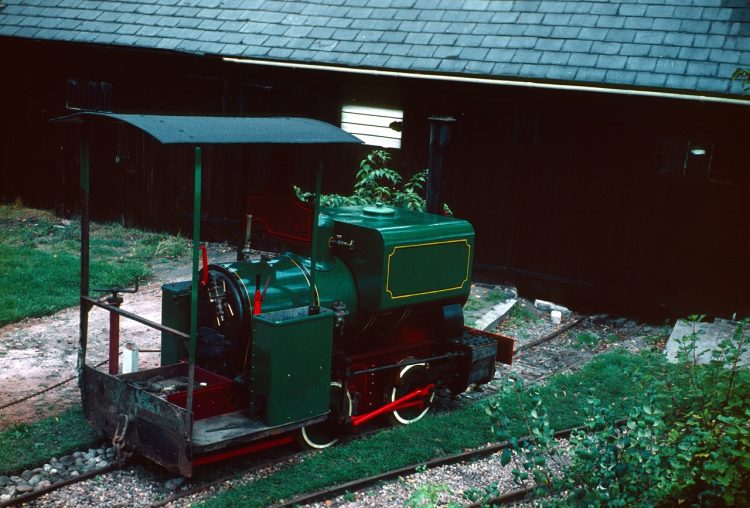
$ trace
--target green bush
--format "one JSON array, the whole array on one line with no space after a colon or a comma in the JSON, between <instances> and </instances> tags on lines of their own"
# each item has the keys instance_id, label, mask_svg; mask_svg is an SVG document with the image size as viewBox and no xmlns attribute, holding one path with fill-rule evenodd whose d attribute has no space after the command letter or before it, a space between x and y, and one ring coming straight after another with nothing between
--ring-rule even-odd
<instances>
[{"instance_id":1,"label":"green bush","mask_svg":"<svg viewBox=\"0 0 750 508\"><path fill-rule=\"evenodd\" d=\"M399 172L388 167L391 157L387 151L382 149L375 149L362 160L356 175L356 180L353 193L349 195L331 194L321 195L321 207L340 207L380 203L396 207L419 211L425 211L426 201L422 194L425 187L428 173L427 169L420 171L413 175L405 182ZM305 202L313 198L312 193L302 191L298 188L294 188L298 197ZM444 213L451 214L450 208L444 204Z\"/></svg>"},{"instance_id":2,"label":"green bush","mask_svg":"<svg viewBox=\"0 0 750 508\"><path fill-rule=\"evenodd\" d=\"M549 496L545 502L551 506L745 506L750 496L750 403L746 400L750 389L750 373L739 365L740 356L746 348L746 320L738 324L734 337L723 340L712 353L708 365L698 364L696 329L681 342L677 365L663 363L659 375L636 377L624 372L631 381L642 386L642 398L629 412L624 424L616 419L618 412L614 406L602 404L598 398L590 396L585 430L572 433L567 457L554 437L538 389L526 390L520 382L508 385L506 391L516 394L516 401L524 410L526 426L531 439L521 443L507 431L504 413L490 410L496 422L495 432L498 439L509 440L513 448L502 455L503 464L514 462L513 476L519 481L533 480L537 496ZM553 462L563 472L554 474ZM690 316L695 323L701 316Z\"/></svg>"}]
</instances>

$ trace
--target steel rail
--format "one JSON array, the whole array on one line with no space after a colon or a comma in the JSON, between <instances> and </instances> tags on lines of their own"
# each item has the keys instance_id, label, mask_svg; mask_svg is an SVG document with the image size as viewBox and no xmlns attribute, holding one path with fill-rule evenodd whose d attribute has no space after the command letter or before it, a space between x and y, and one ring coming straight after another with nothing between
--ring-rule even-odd
<instances>
[{"instance_id":1,"label":"steel rail","mask_svg":"<svg viewBox=\"0 0 750 508\"><path fill-rule=\"evenodd\" d=\"M240 475L252 473L262 468L302 457L308 454L311 450L305 450L294 453L288 453L281 456L277 459L253 466L239 472L235 469L230 473L201 485L197 485L181 492L176 493L156 503L151 504L149 508L157 508L168 504L180 499L197 494L207 489L225 482L236 478ZM370 436L378 431L378 429L373 429L358 432L354 434L341 437L339 442L344 443Z\"/></svg>"},{"instance_id":2,"label":"steel rail","mask_svg":"<svg viewBox=\"0 0 750 508\"><path fill-rule=\"evenodd\" d=\"M108 473L121 468L117 463L113 463L104 467L93 470L68 479L57 482L49 487L43 488L29 493L14 497L9 500L4 502L0 502L0 508L4 508L23 504L70 485L90 479L100 475Z\"/></svg>"},{"instance_id":3,"label":"steel rail","mask_svg":"<svg viewBox=\"0 0 750 508\"><path fill-rule=\"evenodd\" d=\"M177 500L197 494L215 486L219 485L224 482L229 481L237 477L239 472L235 470L230 473L221 477L174 494L165 498L158 502L149 505L150 508L156 508L164 506ZM301 451L296 453L282 456L275 460L256 465L240 472L241 475L250 474L256 472L263 468L282 462L297 458L306 454L306 451Z\"/></svg>"},{"instance_id":4,"label":"steel rail","mask_svg":"<svg viewBox=\"0 0 750 508\"><path fill-rule=\"evenodd\" d=\"M42 390L36 392L0 406L0 411L21 403L48 392L78 378L78 374L67 378ZM161 350L141 349L140 348L139 353L161 353ZM109 358L93 366L95 369L109 362Z\"/></svg>"},{"instance_id":5,"label":"steel rail","mask_svg":"<svg viewBox=\"0 0 750 508\"><path fill-rule=\"evenodd\" d=\"M376 483L415 473L419 469L431 469L437 467L466 461L494 454L510 446L508 440L503 442L451 455L430 460L388 471L365 478L351 481L304 495L279 503L271 505L271 508L284 508L316 502L334 497L347 492L357 491ZM554 438L565 438L575 431L586 430L587 426L583 425L559 431L554 434ZM525 436L518 439L519 445L533 438L529 436Z\"/></svg>"},{"instance_id":6,"label":"steel rail","mask_svg":"<svg viewBox=\"0 0 750 508\"><path fill-rule=\"evenodd\" d=\"M114 462L106 466L84 473L78 476L59 481L48 487L15 497L0 503L0 508L6 508L26 503L68 486L88 480L123 468L125 464L121 466ZM177 493L149 506L153 507L164 506L178 499L192 495L234 478L238 475L236 468L230 473L219 478L198 485L182 492ZM270 461L266 461L239 472L241 474L247 474L258 470L305 454L305 450L292 454L285 453L277 459Z\"/></svg>"},{"instance_id":7,"label":"steel rail","mask_svg":"<svg viewBox=\"0 0 750 508\"><path fill-rule=\"evenodd\" d=\"M421 468L429 469L491 455L508 447L510 443L506 441L500 443L403 467L366 478L349 482L300 496L285 502L271 505L275 508L291 507L298 504L309 503L343 494L348 491L359 490L374 483L414 473ZM122 468L114 463L103 468L97 469L56 483L49 487L13 498L0 504L0 508L5 508L27 502L63 488ZM199 493L223 482L237 478L238 472L235 468L231 473L172 495L150 506L154 508L164 506L176 500ZM505 504L520 499L532 489L520 489L472 506L480 506L489 502L496 504ZM262 468L305 455L306 451L285 454L274 460L255 465L238 474L247 474ZM342 437L341 441L346 442L363 438L377 432L377 428ZM586 430L584 425L559 431L554 434L555 438L566 437L577 430ZM531 437L525 436L518 440L521 444ZM616 426L623 424L626 420L622 419L615 422Z\"/></svg>"},{"instance_id":8,"label":"steel rail","mask_svg":"<svg viewBox=\"0 0 750 508\"><path fill-rule=\"evenodd\" d=\"M494 454L509 446L508 441L432 460L389 471L366 478L349 482L301 496L288 501L272 505L275 508L280 508L313 502L342 494L353 489L359 490L374 483L417 472L417 468L429 469ZM0 508L4 508L28 502L60 489L122 468L123 467L113 463L108 466L57 482L49 487L11 498L4 502L0 502ZM81 299L106 310L112 311L151 327L177 335L183 338L190 338L186 334L89 297L81 297ZM229 474L173 495L149 506L154 507L164 506L176 500L199 493L214 486L237 477L237 470ZM469 505L475 507L491 504L502 505L522 499L531 492L531 488L513 490L501 496ZM516 349L516 353L550 340L581 323L585 318L581 317L540 338L527 343ZM247 474L267 466L304 455L306 451L285 455L275 460L254 466L241 473ZM585 425L559 431L553 435L557 438L566 437L576 430L585 430ZM344 442L365 437L377 431L373 430L359 433L340 439ZM519 438L519 443L527 442L530 436ZM410 361L390 367L410 365ZM616 421L616 426L624 423L625 419ZM157 350L142 350L142 352L157 352ZM106 360L98 365L104 365Z\"/></svg>"},{"instance_id":9,"label":"steel rail","mask_svg":"<svg viewBox=\"0 0 750 508\"><path fill-rule=\"evenodd\" d=\"M534 491L533 487L527 487L525 488L517 489L496 497L475 502L463 508L480 508L486 506L494 506L505 505L510 503L522 501Z\"/></svg>"},{"instance_id":10,"label":"steel rail","mask_svg":"<svg viewBox=\"0 0 750 508\"><path fill-rule=\"evenodd\" d=\"M234 467L231 472L220 477L197 485L181 492L169 496L149 506L154 508L164 506L176 500L196 494L215 486L238 477L238 475L250 474L263 468L288 461L305 455L309 452L305 450L292 453L284 452L277 458L253 465L243 470ZM122 466L112 463L107 466L60 481L50 486L39 490L13 497L6 501L0 502L0 508L6 508L23 504L63 488L67 486L82 482L100 475L109 473L123 468L127 463ZM353 435L342 437L340 442L346 442L366 437L378 431L378 429L360 431Z\"/></svg>"},{"instance_id":11,"label":"steel rail","mask_svg":"<svg viewBox=\"0 0 750 508\"><path fill-rule=\"evenodd\" d=\"M576 319L566 324L544 336L526 343L519 345L514 352L514 356L527 349L529 349L548 341L558 336L581 323L587 318L584 316Z\"/></svg>"}]
</instances>

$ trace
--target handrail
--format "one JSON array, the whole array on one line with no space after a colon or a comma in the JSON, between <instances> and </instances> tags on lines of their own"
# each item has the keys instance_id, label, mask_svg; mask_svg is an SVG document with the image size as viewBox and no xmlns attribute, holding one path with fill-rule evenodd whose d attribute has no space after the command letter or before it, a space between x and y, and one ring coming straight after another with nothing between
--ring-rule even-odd
<instances>
[{"instance_id":1,"label":"handrail","mask_svg":"<svg viewBox=\"0 0 750 508\"><path fill-rule=\"evenodd\" d=\"M87 296L81 296L81 302L87 302L93 305L117 314L135 321L160 331L170 333L176 335L184 340L189 341L191 335L166 326L121 309L98 300Z\"/></svg>"}]
</instances>

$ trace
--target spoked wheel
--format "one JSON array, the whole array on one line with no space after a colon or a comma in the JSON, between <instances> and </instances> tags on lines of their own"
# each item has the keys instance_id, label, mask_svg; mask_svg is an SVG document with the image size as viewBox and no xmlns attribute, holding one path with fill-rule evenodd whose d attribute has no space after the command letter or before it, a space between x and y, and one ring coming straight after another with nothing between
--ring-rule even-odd
<instances>
[{"instance_id":1,"label":"spoked wheel","mask_svg":"<svg viewBox=\"0 0 750 508\"><path fill-rule=\"evenodd\" d=\"M297 436L297 440L303 447L313 449L323 449L331 446L337 442L343 430L342 425L343 418L352 415L353 408L351 396L348 391L344 390L342 383L335 381L330 384L330 412L327 420L301 428Z\"/></svg>"},{"instance_id":2,"label":"spoked wheel","mask_svg":"<svg viewBox=\"0 0 750 508\"><path fill-rule=\"evenodd\" d=\"M391 389L386 394L386 403L392 402L414 391L423 387L427 384L427 375L428 367L426 363L420 363L409 365L400 370L397 378ZM387 416L392 424L407 425L415 422L419 420L427 413L434 398L434 391L424 397L412 399L412 402L422 402L412 406L394 411Z\"/></svg>"}]
</instances>

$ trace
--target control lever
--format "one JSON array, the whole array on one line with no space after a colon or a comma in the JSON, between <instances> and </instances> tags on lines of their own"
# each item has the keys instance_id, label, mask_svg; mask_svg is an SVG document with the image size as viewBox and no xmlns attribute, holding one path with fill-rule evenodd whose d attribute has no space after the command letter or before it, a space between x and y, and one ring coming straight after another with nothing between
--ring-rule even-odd
<instances>
[{"instance_id":1,"label":"control lever","mask_svg":"<svg viewBox=\"0 0 750 508\"><path fill-rule=\"evenodd\" d=\"M137 293L139 289L139 277L135 275L134 285L134 289L129 289L121 287L99 288L93 288L92 291L94 292L107 293L111 293L111 296L107 297L107 303L111 305L115 305L114 301L117 301L117 305L121 304L123 300L121 296L118 295L118 293Z\"/></svg>"},{"instance_id":2,"label":"control lever","mask_svg":"<svg viewBox=\"0 0 750 508\"><path fill-rule=\"evenodd\" d=\"M115 311L110 310L109 343L109 353L108 357L109 369L109 375L118 375L119 340L120 338L119 329L119 314ZM139 289L139 279L136 275L133 289L129 289L120 287L102 288L95 288L91 291L97 292L110 293L106 300L107 304L118 309L123 302L123 299L120 293L136 293Z\"/></svg>"}]
</instances>

